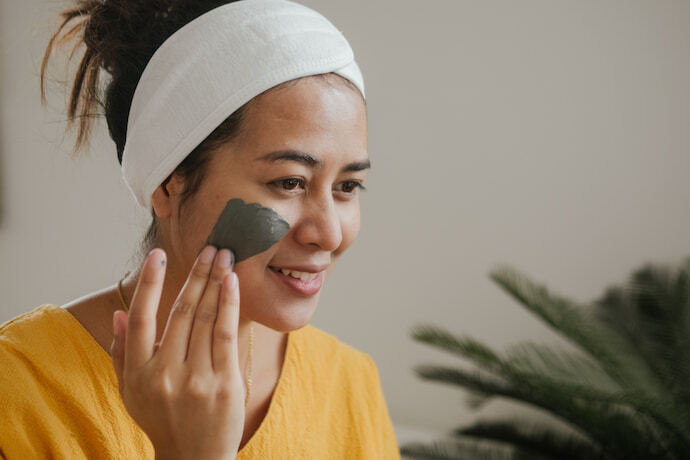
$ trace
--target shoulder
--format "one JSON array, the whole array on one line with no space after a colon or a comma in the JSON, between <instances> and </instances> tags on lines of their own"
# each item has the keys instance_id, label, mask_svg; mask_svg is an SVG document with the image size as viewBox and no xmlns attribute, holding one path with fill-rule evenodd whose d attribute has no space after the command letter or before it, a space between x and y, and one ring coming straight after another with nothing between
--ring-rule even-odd
<instances>
[{"instance_id":1,"label":"shoulder","mask_svg":"<svg viewBox=\"0 0 690 460\"><path fill-rule=\"evenodd\" d=\"M61 313L58 306L51 304L43 304L33 310L20 315L0 325L0 345L8 346L11 345L17 346L27 341L40 340L41 336L37 332L44 330L50 330L55 323L60 321L59 317Z\"/></svg>"},{"instance_id":2,"label":"shoulder","mask_svg":"<svg viewBox=\"0 0 690 460\"><path fill-rule=\"evenodd\" d=\"M58 356L63 355L73 341L70 336L70 314L56 305L50 304L44 304L31 311L20 315L0 325L0 367L7 369L13 369L14 373L2 373L6 378L0 377L0 384L10 381L17 382L16 375L20 374L22 369L28 372L37 365L55 363Z\"/></svg>"},{"instance_id":3,"label":"shoulder","mask_svg":"<svg viewBox=\"0 0 690 460\"><path fill-rule=\"evenodd\" d=\"M6 398L8 394L13 394L14 403L20 408L25 404L34 405L37 400L51 401L57 393L67 394L88 388L92 381L110 377L110 359L106 352L97 345L89 334L70 313L58 306L51 304L44 304L7 322L0 326L0 370L0 398Z\"/></svg>"},{"instance_id":4,"label":"shoulder","mask_svg":"<svg viewBox=\"0 0 690 460\"><path fill-rule=\"evenodd\" d=\"M11 428L4 424L18 417L31 417L33 412L29 411L29 407L46 407L51 391L46 391L46 380L52 377L55 367L60 365L60 334L63 312L57 305L45 304L31 311L18 316L0 326L0 370L0 396L4 404L3 410L7 416L1 418L5 420L0 422L0 432L6 432Z\"/></svg>"},{"instance_id":5,"label":"shoulder","mask_svg":"<svg viewBox=\"0 0 690 460\"><path fill-rule=\"evenodd\" d=\"M10 373L0 373L0 384L6 387L19 384L21 375L31 379L48 379L68 375L87 367L94 367L103 359L104 351L99 351L91 336L69 312L59 306L52 304L45 304L0 325L0 368L14 370Z\"/></svg>"},{"instance_id":6,"label":"shoulder","mask_svg":"<svg viewBox=\"0 0 690 460\"><path fill-rule=\"evenodd\" d=\"M3 404L3 415L0 419L0 457L4 454L9 458L36 458L48 456L58 458L97 458L107 453L109 458L136 458L131 455L122 455L125 449L145 451L148 447L147 440L128 416L119 396L116 377L109 357L70 313L60 306L46 304L0 325L0 399Z\"/></svg>"}]
</instances>

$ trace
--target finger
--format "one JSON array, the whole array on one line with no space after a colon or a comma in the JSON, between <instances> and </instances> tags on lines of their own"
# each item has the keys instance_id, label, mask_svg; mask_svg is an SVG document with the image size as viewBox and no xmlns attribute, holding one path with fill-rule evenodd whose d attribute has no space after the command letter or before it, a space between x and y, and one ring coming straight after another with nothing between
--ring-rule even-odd
<instances>
[{"instance_id":1,"label":"finger","mask_svg":"<svg viewBox=\"0 0 690 460\"><path fill-rule=\"evenodd\" d=\"M124 342L126 330L127 314L121 310L117 310L113 316L113 326L114 338L110 350L113 361L114 370L118 380L118 385L121 385L122 381L123 368L124 364Z\"/></svg>"},{"instance_id":2,"label":"finger","mask_svg":"<svg viewBox=\"0 0 690 460\"><path fill-rule=\"evenodd\" d=\"M214 325L217 315L221 283L224 277L231 269L231 252L227 249L221 249L217 256L207 285L196 312L189 342L187 361L197 370L212 370L212 338Z\"/></svg>"},{"instance_id":3,"label":"finger","mask_svg":"<svg viewBox=\"0 0 690 460\"><path fill-rule=\"evenodd\" d=\"M195 312L205 289L217 249L212 246L206 246L198 256L187 280L176 300L169 315L165 330L159 344L158 355L161 360L172 363L182 363L186 358L191 330Z\"/></svg>"},{"instance_id":4,"label":"finger","mask_svg":"<svg viewBox=\"0 0 690 460\"><path fill-rule=\"evenodd\" d=\"M213 334L213 346L212 351L213 367L216 372L223 373L228 373L239 367L238 348L237 340L238 336L239 312L240 308L239 303L239 286L237 274L233 272L225 276L222 283L218 312Z\"/></svg>"},{"instance_id":5,"label":"finger","mask_svg":"<svg viewBox=\"0 0 690 460\"><path fill-rule=\"evenodd\" d=\"M127 332L125 340L125 353L124 372L138 368L149 360L153 354L153 345L156 334L156 317L165 275L165 252L159 247L150 252L145 262L132 299L128 316Z\"/></svg>"}]
</instances>

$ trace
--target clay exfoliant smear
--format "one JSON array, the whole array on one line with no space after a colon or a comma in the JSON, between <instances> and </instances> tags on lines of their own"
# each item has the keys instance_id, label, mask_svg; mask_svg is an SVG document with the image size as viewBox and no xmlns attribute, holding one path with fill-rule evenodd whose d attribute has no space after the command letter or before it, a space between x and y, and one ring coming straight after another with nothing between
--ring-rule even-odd
<instances>
[{"instance_id":1,"label":"clay exfoliant smear","mask_svg":"<svg viewBox=\"0 0 690 460\"><path fill-rule=\"evenodd\" d=\"M289 223L272 208L263 207L258 203L245 203L240 197L229 200L220 215L206 243L215 246L219 249L226 248L231 250L234 256L234 264L262 252L268 249L280 240L290 229Z\"/></svg>"}]
</instances>

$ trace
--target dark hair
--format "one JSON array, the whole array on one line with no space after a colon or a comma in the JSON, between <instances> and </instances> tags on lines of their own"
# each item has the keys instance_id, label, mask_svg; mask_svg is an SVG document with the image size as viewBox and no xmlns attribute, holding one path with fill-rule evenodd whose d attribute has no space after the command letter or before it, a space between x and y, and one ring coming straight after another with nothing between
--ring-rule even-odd
<instances>
[{"instance_id":1,"label":"dark hair","mask_svg":"<svg viewBox=\"0 0 690 460\"><path fill-rule=\"evenodd\" d=\"M127 132L127 122L134 92L145 67L154 53L166 39L183 26L203 14L215 8L239 0L77 0L75 6L62 12L62 22L48 43L41 66L41 99L45 104L45 88L47 64L54 51L72 41L76 41L70 55L70 60L81 45L85 44L85 51L76 71L67 107L67 128L72 129L78 121L74 153L82 149L87 143L94 119L104 112L110 136L116 145L117 157L121 164ZM191 152L175 170L186 182L181 198L180 207L197 192L205 174L210 155L219 146L237 137L241 132L242 122L251 100L234 112ZM140 245L139 259L156 245L158 228L156 217L152 210L152 221ZM102 69L111 77L104 90L99 87L99 77ZM298 80L292 80L270 89L275 90L292 84ZM357 89L350 81L340 78L352 88Z\"/></svg>"}]
</instances>

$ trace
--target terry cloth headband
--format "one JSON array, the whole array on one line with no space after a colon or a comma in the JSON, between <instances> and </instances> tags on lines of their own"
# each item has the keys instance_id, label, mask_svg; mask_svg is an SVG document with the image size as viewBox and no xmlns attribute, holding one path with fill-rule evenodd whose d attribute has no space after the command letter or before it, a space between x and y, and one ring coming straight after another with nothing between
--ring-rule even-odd
<instances>
[{"instance_id":1,"label":"terry cloth headband","mask_svg":"<svg viewBox=\"0 0 690 460\"><path fill-rule=\"evenodd\" d=\"M340 31L323 16L310 8L288 0L240 0L216 8L198 17L175 32L158 48L146 66L135 90L128 119L127 136L122 158L122 176L141 206L150 210L150 200L154 191L175 169L196 146L237 109L261 93L283 82L305 76L333 72L342 76L356 85L364 97L363 79L349 43Z\"/></svg>"}]
</instances>

